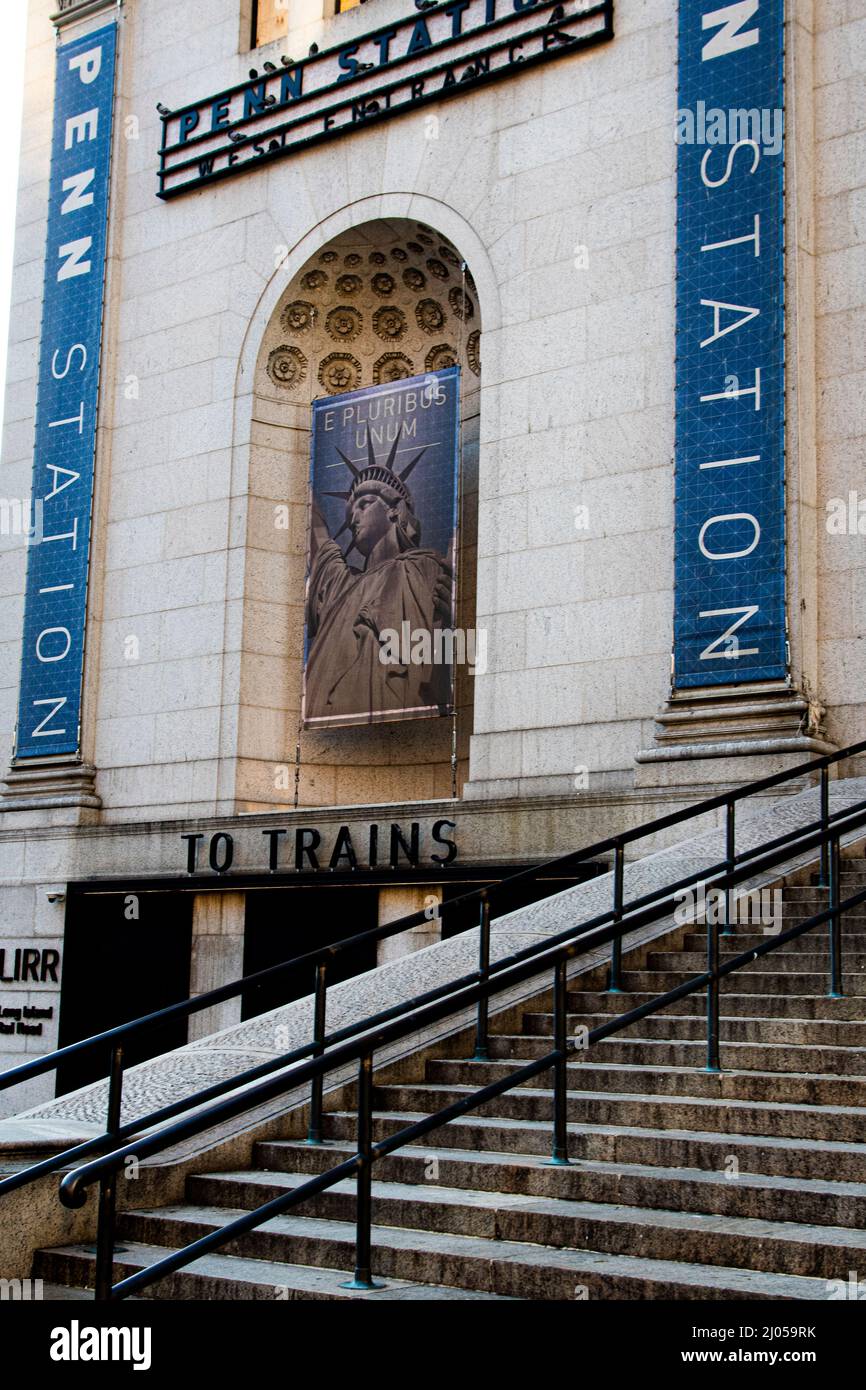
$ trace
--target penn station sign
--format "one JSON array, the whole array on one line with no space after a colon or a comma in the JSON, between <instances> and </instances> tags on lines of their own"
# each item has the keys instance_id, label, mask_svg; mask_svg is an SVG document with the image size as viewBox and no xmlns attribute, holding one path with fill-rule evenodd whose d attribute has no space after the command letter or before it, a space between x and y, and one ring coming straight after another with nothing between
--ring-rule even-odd
<instances>
[{"instance_id":1,"label":"penn station sign","mask_svg":"<svg viewBox=\"0 0 866 1390\"><path fill-rule=\"evenodd\" d=\"M279 61L251 71L248 81L173 111L159 107L163 123L158 195L164 200L267 163L318 143L520 73L529 68L613 37L613 0L449 0L411 13L349 43L319 51L315 43L301 60L285 55Z\"/></svg>"},{"instance_id":2,"label":"penn station sign","mask_svg":"<svg viewBox=\"0 0 866 1390\"><path fill-rule=\"evenodd\" d=\"M676 521L674 684L680 690L784 678L788 668L785 556L784 78L784 0L681 0L679 18L679 92L677 125Z\"/></svg>"},{"instance_id":3,"label":"penn station sign","mask_svg":"<svg viewBox=\"0 0 866 1390\"><path fill-rule=\"evenodd\" d=\"M117 26L112 24L57 48L56 73L32 490L41 523L29 544L16 747L16 759L78 753L79 740L105 275Z\"/></svg>"}]
</instances>

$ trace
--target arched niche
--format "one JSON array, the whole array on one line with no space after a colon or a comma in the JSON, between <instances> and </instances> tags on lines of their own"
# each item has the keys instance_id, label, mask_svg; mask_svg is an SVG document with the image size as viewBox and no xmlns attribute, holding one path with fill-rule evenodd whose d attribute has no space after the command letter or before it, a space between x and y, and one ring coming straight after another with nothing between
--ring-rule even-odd
<instances>
[{"instance_id":1,"label":"arched niche","mask_svg":"<svg viewBox=\"0 0 866 1390\"><path fill-rule=\"evenodd\" d=\"M459 794L467 774L474 678L464 664L456 667L456 715L318 730L300 729L309 494L311 408L313 400L459 363L461 370L461 442L456 626L465 630L475 626L475 606L481 322L476 286L458 247L430 226L407 219L380 219L343 231L312 255L287 285L267 325L256 360L253 394L241 652L236 801L240 811L294 806L351 805L433 799Z\"/></svg>"}]
</instances>

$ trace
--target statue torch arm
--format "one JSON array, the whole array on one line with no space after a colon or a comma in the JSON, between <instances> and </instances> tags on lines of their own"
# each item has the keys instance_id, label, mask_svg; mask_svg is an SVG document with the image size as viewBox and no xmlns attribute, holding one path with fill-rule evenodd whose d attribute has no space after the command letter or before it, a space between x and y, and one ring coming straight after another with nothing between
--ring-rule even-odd
<instances>
[{"instance_id":1,"label":"statue torch arm","mask_svg":"<svg viewBox=\"0 0 866 1390\"><path fill-rule=\"evenodd\" d=\"M331 539L325 519L317 503L313 501L311 505L310 548L310 562L314 561L316 556L323 545Z\"/></svg>"},{"instance_id":2,"label":"statue torch arm","mask_svg":"<svg viewBox=\"0 0 866 1390\"><path fill-rule=\"evenodd\" d=\"M307 593L307 618L308 636L314 636L325 616L335 602L339 601L347 586L351 584L353 576L338 543L330 537L326 522L318 506L313 502L311 521L308 588Z\"/></svg>"}]
</instances>

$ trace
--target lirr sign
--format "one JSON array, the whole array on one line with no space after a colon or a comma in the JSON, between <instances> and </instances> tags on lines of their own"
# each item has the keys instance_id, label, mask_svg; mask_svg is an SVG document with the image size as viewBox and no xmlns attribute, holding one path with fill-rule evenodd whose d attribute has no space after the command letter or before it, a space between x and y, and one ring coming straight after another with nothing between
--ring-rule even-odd
<instances>
[{"instance_id":1,"label":"lirr sign","mask_svg":"<svg viewBox=\"0 0 866 1390\"><path fill-rule=\"evenodd\" d=\"M676 376L676 526L674 684L678 689L784 677L787 670L784 483L784 283L783 0L680 0L679 56Z\"/></svg>"},{"instance_id":2,"label":"lirr sign","mask_svg":"<svg viewBox=\"0 0 866 1390\"><path fill-rule=\"evenodd\" d=\"M303 60L286 56L261 71L252 69L249 80L205 99L164 114L158 194L163 200L259 166L318 143L523 72L528 68L613 37L613 0L447 0L421 12L413 7L405 17L343 45L319 51L314 46Z\"/></svg>"}]
</instances>

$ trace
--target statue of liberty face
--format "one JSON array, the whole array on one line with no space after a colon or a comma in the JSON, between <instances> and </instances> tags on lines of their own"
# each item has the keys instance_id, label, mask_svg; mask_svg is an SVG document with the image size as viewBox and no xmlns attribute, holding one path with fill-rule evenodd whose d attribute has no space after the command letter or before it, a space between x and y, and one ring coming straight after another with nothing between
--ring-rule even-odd
<instances>
[{"instance_id":1,"label":"statue of liberty face","mask_svg":"<svg viewBox=\"0 0 866 1390\"><path fill-rule=\"evenodd\" d=\"M366 558L389 533L393 532L396 524L393 502L386 501L379 489L359 489L352 502L349 523L356 549Z\"/></svg>"}]
</instances>

